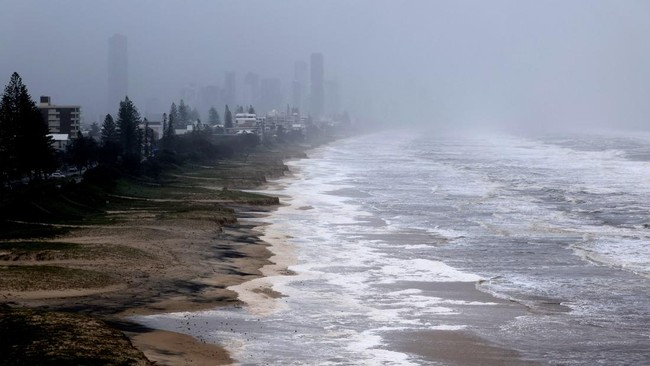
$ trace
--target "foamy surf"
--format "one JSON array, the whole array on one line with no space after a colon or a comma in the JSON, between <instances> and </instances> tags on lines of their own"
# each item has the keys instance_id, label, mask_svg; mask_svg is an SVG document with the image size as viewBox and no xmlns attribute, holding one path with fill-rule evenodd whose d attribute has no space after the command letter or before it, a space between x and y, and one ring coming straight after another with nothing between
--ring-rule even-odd
<instances>
[{"instance_id":1,"label":"foamy surf","mask_svg":"<svg viewBox=\"0 0 650 366\"><path fill-rule=\"evenodd\" d=\"M238 287L248 305L243 308L194 314L202 330L187 330L203 339L226 345L241 364L338 365L437 364L431 352L411 352L403 345L412 334L439 341L438 332L452 332L460 343L477 338L516 350L525 358L553 363L590 365L605 360L622 364L639 364L649 352L647 278L637 275L648 268L646 221L650 188L643 184L650 176L650 167L643 161L629 160L625 145L602 151L596 137L591 150L569 138L558 142L506 136L483 136L479 138L426 138L404 134L367 136L338 142L313 154L311 159L290 162L294 178L283 182L280 192L287 203L269 218L264 239L273 244L286 244L287 253L278 252L277 261L292 253L294 259L268 272L269 276ZM295 275L281 276L282 267L290 269ZM378 143L384 144L380 157L374 154ZM284 297L266 296L272 291Z\"/></svg>"}]
</instances>

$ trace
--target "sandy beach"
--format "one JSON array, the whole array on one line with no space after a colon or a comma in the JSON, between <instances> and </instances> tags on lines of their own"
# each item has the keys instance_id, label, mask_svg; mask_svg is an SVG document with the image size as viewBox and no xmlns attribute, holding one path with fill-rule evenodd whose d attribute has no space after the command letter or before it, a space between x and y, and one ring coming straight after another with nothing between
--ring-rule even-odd
<instances>
[{"instance_id":1,"label":"sandy beach","mask_svg":"<svg viewBox=\"0 0 650 366\"><path fill-rule=\"evenodd\" d=\"M36 290L26 291L4 290L0 295L8 303L22 306L79 312L114 321L131 338L134 345L143 351L148 358L161 364L184 364L188 362L196 364L227 364L231 361L223 350L217 346L201 343L190 337L176 333L155 331L119 323L126 316L167 312L200 310L221 306L238 306L239 302L236 293L226 288L261 276L260 268L268 263L270 255L266 244L255 238L256 233L251 226L239 225L222 228L205 221L174 220L161 222L157 219L139 219L138 225L122 224L106 228L90 228L76 231L63 239L67 242L89 245L121 245L137 250L137 254L129 257L56 261L56 264L82 269L91 269L101 267L101 272L120 282L100 288L63 288L52 290ZM32 264L33 261L15 261L21 264Z\"/></svg>"},{"instance_id":2,"label":"sandy beach","mask_svg":"<svg viewBox=\"0 0 650 366\"><path fill-rule=\"evenodd\" d=\"M263 317L283 309L282 294L273 289L273 278L295 274L287 268L297 262L295 250L281 224L266 225L273 221L274 201L257 204L213 197L209 193L224 189L222 182L218 185L209 178L189 175L183 178L201 182L202 191L181 192L175 199L155 200L129 197L129 209L109 211L109 215L117 219L115 224L78 227L69 234L50 241L85 248L79 254L70 256L56 251L26 255L3 254L6 263L11 262L11 266L36 266L47 265L86 271L81 274L101 273L103 281L79 282L71 281L55 286L35 283L40 289L15 287L15 282L5 281L0 289L0 298L13 307L23 307L83 314L100 319L126 335L133 346L156 365L226 365L235 361L224 347L180 333L148 328L130 321L133 316L169 313L188 313L219 308L244 308L252 314ZM490 342L463 330L433 330L425 332L399 332L391 335L389 345L392 349L429 360L455 365L531 365L516 352ZM497 306L477 310L475 321L495 321L494 317L510 318L527 312L523 306L496 299L478 290L470 283L430 284L426 290L449 300L499 302ZM313 207L294 203L289 196L283 199L295 213L310 211ZM266 194L282 193L273 182L263 187ZM258 182L241 179L236 184L250 187L260 187ZM480 320L484 315L493 318Z\"/></svg>"},{"instance_id":3,"label":"sandy beach","mask_svg":"<svg viewBox=\"0 0 650 366\"><path fill-rule=\"evenodd\" d=\"M202 177L198 193L196 186L186 192L180 186L174 199L162 200L128 197L127 208L108 211L107 216L116 220L115 224L76 226L69 234L50 240L38 240L40 244L46 243L55 250L1 250L2 269L13 275L5 275L0 282L0 300L12 308L26 308L84 314L100 319L127 335L133 344L150 360L162 365L196 364L201 365L230 364L232 360L223 348L202 342L183 334L149 329L127 321L129 316L184 311L194 311L226 306L238 307L242 304L236 292L227 288L262 276L261 268L271 264L268 244L258 240L257 222L246 222L247 217L262 217L272 212L275 199L241 198L225 191L223 181ZM258 171L253 180L241 174L227 186L257 186L260 180ZM53 269L52 274L26 282L23 271L46 269ZM276 176L284 170L273 155L259 160L273 159L276 166L266 167L265 176ZM210 192L232 195L232 199L214 198ZM197 182L196 176L189 175L180 178L182 182ZM260 296L277 296L271 292L258 291Z\"/></svg>"}]
</instances>

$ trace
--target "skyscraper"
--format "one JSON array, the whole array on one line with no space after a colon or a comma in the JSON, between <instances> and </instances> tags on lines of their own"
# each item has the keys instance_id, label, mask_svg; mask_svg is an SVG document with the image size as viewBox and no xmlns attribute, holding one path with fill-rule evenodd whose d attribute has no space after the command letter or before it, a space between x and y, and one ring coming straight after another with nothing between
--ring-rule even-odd
<instances>
[{"instance_id":1,"label":"skyscraper","mask_svg":"<svg viewBox=\"0 0 650 366\"><path fill-rule=\"evenodd\" d=\"M281 110L283 102L283 97L282 93L281 80L277 78L267 78L261 79L260 88L260 103L259 109L255 110L260 114L265 114L275 109L277 110Z\"/></svg>"},{"instance_id":2,"label":"skyscraper","mask_svg":"<svg viewBox=\"0 0 650 366\"><path fill-rule=\"evenodd\" d=\"M243 102L244 106L252 105L255 107L259 104L259 75L254 73L248 72L244 78Z\"/></svg>"},{"instance_id":3,"label":"skyscraper","mask_svg":"<svg viewBox=\"0 0 650 366\"><path fill-rule=\"evenodd\" d=\"M295 108L303 112L304 113L305 112L302 108L302 103L303 97L302 99L303 90L302 86L300 82L296 80L294 80L291 85L292 91L292 97L291 101L293 108Z\"/></svg>"},{"instance_id":4,"label":"skyscraper","mask_svg":"<svg viewBox=\"0 0 650 366\"><path fill-rule=\"evenodd\" d=\"M233 110L237 102L236 93L236 75L234 71L230 71L225 73L223 88L222 92L222 96L221 98L223 103L229 105Z\"/></svg>"},{"instance_id":5,"label":"skyscraper","mask_svg":"<svg viewBox=\"0 0 650 366\"><path fill-rule=\"evenodd\" d=\"M323 55L320 53L312 53L310 62L311 60L310 70L311 74L310 97L311 104L310 113L313 119L316 120L320 119L323 113L324 99L324 64Z\"/></svg>"},{"instance_id":6,"label":"skyscraper","mask_svg":"<svg viewBox=\"0 0 650 366\"><path fill-rule=\"evenodd\" d=\"M127 96L128 90L128 69L127 46L127 37L120 34L115 34L108 39L108 73L107 112L115 115L119 107L119 103Z\"/></svg>"},{"instance_id":7,"label":"skyscraper","mask_svg":"<svg viewBox=\"0 0 650 366\"><path fill-rule=\"evenodd\" d=\"M224 107L220 103L220 88L215 85L208 85L200 89L200 92L198 108L201 113L206 113L210 108L214 107L219 111Z\"/></svg>"},{"instance_id":8,"label":"skyscraper","mask_svg":"<svg viewBox=\"0 0 650 366\"><path fill-rule=\"evenodd\" d=\"M309 90L309 68L307 63L303 61L298 61L294 63L294 79L292 85L292 93L293 91L292 101L293 107L298 108L306 115L309 108L307 94Z\"/></svg>"}]
</instances>

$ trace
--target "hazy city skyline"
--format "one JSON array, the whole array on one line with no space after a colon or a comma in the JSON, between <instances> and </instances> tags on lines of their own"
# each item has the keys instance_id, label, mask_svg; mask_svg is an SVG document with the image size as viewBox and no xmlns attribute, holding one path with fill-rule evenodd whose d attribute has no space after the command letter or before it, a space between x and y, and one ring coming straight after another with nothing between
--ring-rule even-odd
<instances>
[{"instance_id":1,"label":"hazy city skyline","mask_svg":"<svg viewBox=\"0 0 650 366\"><path fill-rule=\"evenodd\" d=\"M322 53L312 53L310 60L310 111L315 118L319 118L323 113L324 101L324 58Z\"/></svg>"},{"instance_id":2,"label":"hazy city skyline","mask_svg":"<svg viewBox=\"0 0 650 366\"><path fill-rule=\"evenodd\" d=\"M129 96L142 109L152 99L164 107L181 97L181 92L187 85L224 87L224 72L235 71L239 88L247 72L281 80L285 99L291 101L295 61L308 62L312 52L322 53L326 60L326 78L339 81L342 107L365 119L407 124L455 125L559 126L574 125L605 126L647 126L650 112L650 43L646 40L650 30L650 2L637 0L611 1L602 0L538 1L529 0L465 1L322 1L157 1L74 1L4 0L0 12L0 81L5 85L14 70L20 73L33 96L48 95L61 103L82 105L86 121L103 109L106 99L106 40L115 33L124 34L129 40Z\"/></svg>"}]
</instances>

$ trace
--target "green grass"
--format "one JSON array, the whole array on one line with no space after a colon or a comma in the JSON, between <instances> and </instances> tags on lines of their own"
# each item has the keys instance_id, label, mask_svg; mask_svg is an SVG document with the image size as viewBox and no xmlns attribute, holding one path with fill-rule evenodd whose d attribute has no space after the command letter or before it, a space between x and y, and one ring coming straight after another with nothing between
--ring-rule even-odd
<instances>
[{"instance_id":1,"label":"green grass","mask_svg":"<svg viewBox=\"0 0 650 366\"><path fill-rule=\"evenodd\" d=\"M183 185L177 183L179 182L169 182L163 185L150 185L137 182L135 181L121 180L117 182L113 195L146 199L181 199L189 195L207 195L213 192L209 189L195 186Z\"/></svg>"},{"instance_id":2,"label":"green grass","mask_svg":"<svg viewBox=\"0 0 650 366\"><path fill-rule=\"evenodd\" d=\"M57 227L46 225L23 223L19 223L8 221L4 221L0 220L0 240L37 238L52 238L64 235L70 231L70 228Z\"/></svg>"},{"instance_id":3,"label":"green grass","mask_svg":"<svg viewBox=\"0 0 650 366\"><path fill-rule=\"evenodd\" d=\"M144 201L138 201L130 200L132 205L153 207L157 206L163 208L170 205L170 202L153 202L145 203L147 199L169 200L190 200L194 199L199 200L218 200L231 201L235 203L241 203L257 205L271 205L280 203L277 198L260 194L227 189L219 190L187 185L177 185L178 181L173 185L154 186L144 185L129 181L122 180L117 183L115 194L120 197L115 197L123 204L128 203L129 199L124 199L123 197L131 197L141 199ZM190 208L197 203L190 203ZM172 203L171 206L179 206Z\"/></svg>"},{"instance_id":4,"label":"green grass","mask_svg":"<svg viewBox=\"0 0 650 366\"><path fill-rule=\"evenodd\" d=\"M267 176L275 176L280 175L286 170L286 166L279 160L261 161L254 161L250 160L246 162L232 161L221 162L214 166L190 166L183 170L184 175L190 177L206 179L214 179L218 181L249 181L254 184L258 184L265 181Z\"/></svg>"},{"instance_id":5,"label":"green grass","mask_svg":"<svg viewBox=\"0 0 650 366\"><path fill-rule=\"evenodd\" d=\"M206 207L196 201L208 200L225 201L220 204L274 205L279 203L278 198L235 190L234 188L253 188L265 183L267 177L280 175L287 169L282 160L286 152L266 152L249 154L246 158L219 161L214 165L189 165L165 171L159 179L153 179L142 176L118 179L114 184L72 183L46 182L14 191L0 202L0 240L52 238L66 234L75 227L56 227L61 224L75 226L108 225L129 220L129 212L149 211L155 214L159 212L176 213L185 210L211 210L216 207ZM213 218L217 222L230 222L230 216L219 213ZM35 224L21 224L14 221L23 221ZM116 211L116 214L107 214L107 211ZM226 186L227 190L215 189ZM165 203L157 200L170 200Z\"/></svg>"},{"instance_id":6,"label":"green grass","mask_svg":"<svg viewBox=\"0 0 650 366\"><path fill-rule=\"evenodd\" d=\"M102 214L105 201L105 192L95 187L85 184L66 183L59 186L52 182L45 182L38 185L25 187L14 192L0 203L0 220L34 222L56 224L85 224L91 222ZM0 227L0 237L7 231Z\"/></svg>"},{"instance_id":7,"label":"green grass","mask_svg":"<svg viewBox=\"0 0 650 366\"><path fill-rule=\"evenodd\" d=\"M88 260L104 258L132 259L137 258L146 258L152 256L141 250L121 245L114 245L92 244L84 245L75 243L59 242L35 241L13 241L11 242L0 242L0 261L36 260L37 261L87 259Z\"/></svg>"},{"instance_id":8,"label":"green grass","mask_svg":"<svg viewBox=\"0 0 650 366\"><path fill-rule=\"evenodd\" d=\"M0 287L8 291L61 290L59 289L82 288L93 288L104 287L116 283L115 280L106 274L96 271L45 265L12 265L8 266L0 266Z\"/></svg>"},{"instance_id":9,"label":"green grass","mask_svg":"<svg viewBox=\"0 0 650 366\"><path fill-rule=\"evenodd\" d=\"M220 199L232 201L236 203L242 203L256 205L270 205L279 204L279 198L255 193L232 190L221 190L219 191L215 191L215 195Z\"/></svg>"}]
</instances>

